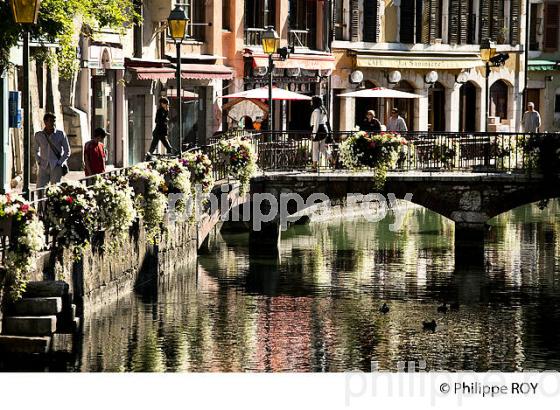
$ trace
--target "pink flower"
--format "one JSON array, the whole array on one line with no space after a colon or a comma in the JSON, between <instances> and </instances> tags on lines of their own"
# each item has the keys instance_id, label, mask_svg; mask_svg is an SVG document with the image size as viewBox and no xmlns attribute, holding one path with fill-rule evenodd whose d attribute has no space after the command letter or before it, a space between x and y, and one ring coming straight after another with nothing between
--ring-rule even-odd
<instances>
[{"instance_id":1,"label":"pink flower","mask_svg":"<svg viewBox=\"0 0 560 410\"><path fill-rule=\"evenodd\" d=\"M73 199L71 196L66 196L66 198L65 199L68 204L72 204L74 200Z\"/></svg>"},{"instance_id":2,"label":"pink flower","mask_svg":"<svg viewBox=\"0 0 560 410\"><path fill-rule=\"evenodd\" d=\"M29 209L29 205L28 204L24 204L21 206L21 210L23 213L27 213Z\"/></svg>"}]
</instances>

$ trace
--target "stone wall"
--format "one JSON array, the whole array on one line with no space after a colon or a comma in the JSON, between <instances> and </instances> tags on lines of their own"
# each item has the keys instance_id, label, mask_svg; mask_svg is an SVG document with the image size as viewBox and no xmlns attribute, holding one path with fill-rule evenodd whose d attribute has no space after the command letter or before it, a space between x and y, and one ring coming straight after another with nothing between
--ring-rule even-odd
<instances>
[{"instance_id":1,"label":"stone wall","mask_svg":"<svg viewBox=\"0 0 560 410\"><path fill-rule=\"evenodd\" d=\"M197 239L196 224L187 222L166 225L167 231L158 245L151 245L147 242L142 220L132 225L128 238L116 249L103 249L112 242L102 231L94 236L91 244L87 246L81 259L76 262L70 251L66 250L58 254L51 252L44 253L39 260L37 269L32 276L32 280L58 279L68 282L80 315L97 309L114 301L137 288L150 286L163 280L191 263L197 257Z\"/></svg>"}]
</instances>

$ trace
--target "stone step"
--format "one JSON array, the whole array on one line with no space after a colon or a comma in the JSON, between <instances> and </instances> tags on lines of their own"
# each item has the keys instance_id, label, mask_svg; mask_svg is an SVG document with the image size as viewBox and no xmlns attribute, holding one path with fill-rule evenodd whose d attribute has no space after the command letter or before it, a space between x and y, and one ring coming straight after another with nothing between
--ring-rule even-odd
<instances>
[{"instance_id":1,"label":"stone step","mask_svg":"<svg viewBox=\"0 0 560 410\"><path fill-rule=\"evenodd\" d=\"M45 353L49 351L51 341L51 337L45 336L37 337L4 335L0 335L0 353L26 353L30 354Z\"/></svg>"},{"instance_id":2,"label":"stone step","mask_svg":"<svg viewBox=\"0 0 560 410\"><path fill-rule=\"evenodd\" d=\"M9 316L3 318L3 333L7 335L38 336L43 336L50 335L56 331L56 325L57 321L56 316Z\"/></svg>"},{"instance_id":3,"label":"stone step","mask_svg":"<svg viewBox=\"0 0 560 410\"><path fill-rule=\"evenodd\" d=\"M62 311L62 297L37 297L35 298L24 298L14 303L10 311L15 316L38 316L55 315Z\"/></svg>"},{"instance_id":4,"label":"stone step","mask_svg":"<svg viewBox=\"0 0 560 410\"><path fill-rule=\"evenodd\" d=\"M49 297L61 297L69 293L69 286L66 282L62 281L32 281L27 284L26 290L23 296L26 298Z\"/></svg>"}]
</instances>

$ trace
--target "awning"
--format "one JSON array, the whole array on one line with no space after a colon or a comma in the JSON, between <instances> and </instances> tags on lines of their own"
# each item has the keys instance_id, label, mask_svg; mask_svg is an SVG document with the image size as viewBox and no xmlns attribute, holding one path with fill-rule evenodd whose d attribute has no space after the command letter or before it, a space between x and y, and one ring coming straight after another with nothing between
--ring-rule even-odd
<instances>
[{"instance_id":1,"label":"awning","mask_svg":"<svg viewBox=\"0 0 560 410\"><path fill-rule=\"evenodd\" d=\"M274 60L274 67L282 69L291 68L299 68L307 70L333 70L335 66L335 57L331 54L292 54L285 60ZM250 55L253 59L253 63L254 67L268 67L268 56L264 54L259 54L255 53Z\"/></svg>"},{"instance_id":2,"label":"awning","mask_svg":"<svg viewBox=\"0 0 560 410\"><path fill-rule=\"evenodd\" d=\"M183 79L224 79L228 80L233 78L233 70L227 66L215 64L182 64L181 66Z\"/></svg>"},{"instance_id":3,"label":"awning","mask_svg":"<svg viewBox=\"0 0 560 410\"><path fill-rule=\"evenodd\" d=\"M182 99L197 99L199 98L198 94L183 89L181 94ZM177 98L177 93L176 89L167 89L166 92L166 97L171 98Z\"/></svg>"},{"instance_id":4,"label":"awning","mask_svg":"<svg viewBox=\"0 0 560 410\"><path fill-rule=\"evenodd\" d=\"M528 63L528 71L554 71L559 69L558 64L558 63L554 61L544 60L529 60Z\"/></svg>"},{"instance_id":5,"label":"awning","mask_svg":"<svg viewBox=\"0 0 560 410\"><path fill-rule=\"evenodd\" d=\"M188 64L182 64L182 79L233 79L233 71L228 67L222 65ZM174 79L176 76L176 70L171 67L129 67L130 71L136 74L138 80L165 80Z\"/></svg>"},{"instance_id":6,"label":"awning","mask_svg":"<svg viewBox=\"0 0 560 410\"><path fill-rule=\"evenodd\" d=\"M480 58L470 57L437 56L438 55L421 57L413 56L389 56L366 54L356 54L356 66L366 68L383 68L406 69L466 69L478 67L484 65Z\"/></svg>"}]
</instances>

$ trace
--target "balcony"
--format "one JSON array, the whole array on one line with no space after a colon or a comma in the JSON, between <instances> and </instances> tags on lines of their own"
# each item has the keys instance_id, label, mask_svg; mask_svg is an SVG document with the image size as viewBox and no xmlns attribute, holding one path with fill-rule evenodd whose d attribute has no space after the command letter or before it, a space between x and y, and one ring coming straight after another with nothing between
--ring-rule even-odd
<instances>
[{"instance_id":1,"label":"balcony","mask_svg":"<svg viewBox=\"0 0 560 410\"><path fill-rule=\"evenodd\" d=\"M251 46L259 46L262 44L261 39L262 34L265 30L262 28L246 28L244 34L245 34L244 41L244 45Z\"/></svg>"},{"instance_id":2,"label":"balcony","mask_svg":"<svg viewBox=\"0 0 560 410\"><path fill-rule=\"evenodd\" d=\"M289 45L293 46L297 48L309 48L309 29L304 30L300 30L290 29L289 32Z\"/></svg>"}]
</instances>

